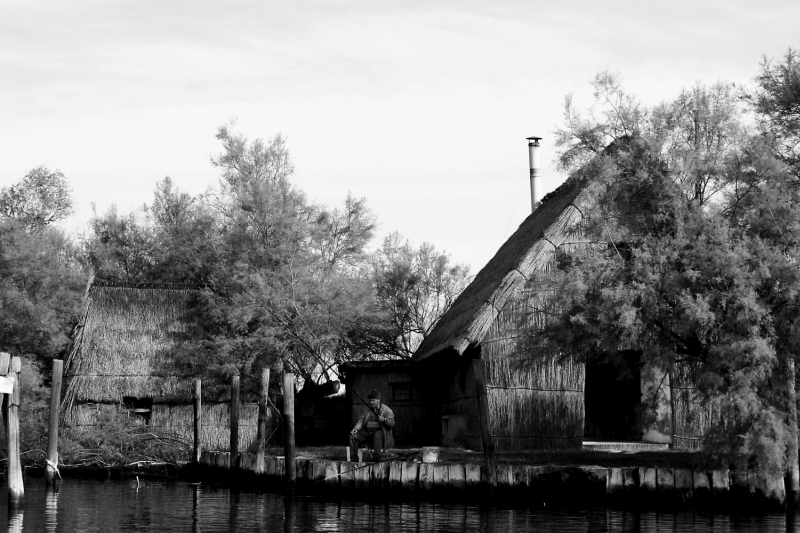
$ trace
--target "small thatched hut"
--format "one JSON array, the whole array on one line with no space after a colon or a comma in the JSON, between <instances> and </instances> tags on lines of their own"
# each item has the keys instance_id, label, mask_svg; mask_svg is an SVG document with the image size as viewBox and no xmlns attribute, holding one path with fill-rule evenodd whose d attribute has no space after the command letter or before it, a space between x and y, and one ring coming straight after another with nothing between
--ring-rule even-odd
<instances>
[{"instance_id":1,"label":"small thatched hut","mask_svg":"<svg viewBox=\"0 0 800 533\"><path fill-rule=\"evenodd\" d=\"M187 312L198 291L190 286L163 284L126 284L93 280L87 290L83 314L73 336L71 349L65 365L64 421L67 426L78 429L96 425L104 413L123 411L133 423L148 424L153 430L172 434L191 443L193 436L193 380L182 376L173 364L176 353L194 334ZM202 445L208 449L227 449L229 445L230 392L226 384L203 381ZM255 439L257 427L257 404L243 404L240 409L239 442L243 450Z\"/></svg>"},{"instance_id":2,"label":"small thatched hut","mask_svg":"<svg viewBox=\"0 0 800 533\"><path fill-rule=\"evenodd\" d=\"M654 441L686 446L696 444L707 420L696 411L691 384L680 385L676 378L674 394L668 379L658 381L664 401L654 425L643 428L638 415L643 391L652 384L658 369L643 369L635 352L625 359L626 369L572 362L541 364L537 366L515 364L513 348L521 326L542 320L548 303L548 271L559 248L587 246L581 236L582 210L587 209L589 189L586 178L576 175L546 197L467 287L424 340L413 357L415 382L424 406L426 423L424 434L428 442L453 440L445 421L455 420L466 425L464 445L474 449L481 448L481 428L478 413L476 381L471 360L478 359L485 361L490 431L496 449L564 449L581 447L584 440L641 440L643 436Z\"/></svg>"},{"instance_id":3,"label":"small thatched hut","mask_svg":"<svg viewBox=\"0 0 800 533\"><path fill-rule=\"evenodd\" d=\"M444 417L465 417L467 428L466 445L473 449L481 446L481 432L478 414L476 382L471 359L485 360L491 434L497 449L572 448L581 447L583 437L585 368L580 364L549 364L536 368L518 369L511 360L511 353L522 314L530 306L547 298L542 292L541 274L546 272L556 248L580 242L579 229L581 214L579 207L584 188L581 181L570 180L544 200L505 243L442 317L412 357L423 382L420 387L428 416L433 419L430 429L435 432L437 419Z\"/></svg>"}]
</instances>

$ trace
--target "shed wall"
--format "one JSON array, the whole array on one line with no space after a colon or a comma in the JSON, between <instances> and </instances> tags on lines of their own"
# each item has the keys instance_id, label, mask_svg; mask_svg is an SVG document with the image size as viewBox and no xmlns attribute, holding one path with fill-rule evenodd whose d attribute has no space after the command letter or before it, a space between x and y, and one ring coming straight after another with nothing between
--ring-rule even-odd
<instances>
[{"instance_id":1,"label":"shed wall","mask_svg":"<svg viewBox=\"0 0 800 533\"><path fill-rule=\"evenodd\" d=\"M551 361L536 363L519 359L514 353L514 346L522 320L532 316L527 312L531 305L541 305L542 294L526 292L511 300L498 315L481 343L482 358L487 362L487 390L492 433L496 449L505 450L562 449L580 448L582 444L585 411L584 401L585 367L580 363Z\"/></svg>"},{"instance_id":2,"label":"shed wall","mask_svg":"<svg viewBox=\"0 0 800 533\"><path fill-rule=\"evenodd\" d=\"M392 431L397 445L418 444L424 418L419 393L410 371L394 371L390 370L384 373L378 372L352 372L352 377L347 386L347 392L350 408L350 427L352 427L367 408L353 391L359 395L364 401L368 401L367 396L372 389L381 392L382 401L394 412L396 425Z\"/></svg>"}]
</instances>

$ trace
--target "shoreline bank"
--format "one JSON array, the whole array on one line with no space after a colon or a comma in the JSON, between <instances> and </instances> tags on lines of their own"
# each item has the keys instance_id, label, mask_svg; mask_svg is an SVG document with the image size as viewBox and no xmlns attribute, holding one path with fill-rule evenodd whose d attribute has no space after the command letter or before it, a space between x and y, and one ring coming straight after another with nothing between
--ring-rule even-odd
<instances>
[{"instance_id":1,"label":"shoreline bank","mask_svg":"<svg viewBox=\"0 0 800 533\"><path fill-rule=\"evenodd\" d=\"M505 506L538 507L554 506L591 507L602 505L644 509L690 509L724 511L773 511L787 508L783 479L769 479L754 471L708 470L648 466L630 467L610 467L586 465L564 466L536 466L520 464L502 464L496 466L498 483L494 496L490 492L484 466L480 464L447 462L431 463L391 460L374 463L364 463L305 458L296 458L297 493L375 499L486 502L492 501ZM231 469L229 453L204 451L198 464L187 465L185 475L195 481L227 484L236 489L281 492L285 490L285 459L279 456L269 456L259 465L254 454L243 453Z\"/></svg>"}]
</instances>

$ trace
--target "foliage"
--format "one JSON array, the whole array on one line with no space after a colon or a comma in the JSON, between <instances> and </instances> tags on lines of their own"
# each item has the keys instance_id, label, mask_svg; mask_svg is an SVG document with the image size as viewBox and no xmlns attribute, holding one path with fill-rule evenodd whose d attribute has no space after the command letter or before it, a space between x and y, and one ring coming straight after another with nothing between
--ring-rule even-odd
<instances>
[{"instance_id":1,"label":"foliage","mask_svg":"<svg viewBox=\"0 0 800 533\"><path fill-rule=\"evenodd\" d=\"M781 62L775 63L765 58L761 65L761 71L756 78L757 89L745 96L757 110L761 130L770 140L776 156L793 170L795 178L800 178L800 67L796 50L789 49Z\"/></svg>"},{"instance_id":2,"label":"foliage","mask_svg":"<svg viewBox=\"0 0 800 533\"><path fill-rule=\"evenodd\" d=\"M388 318L388 322L383 323L384 329L364 340L374 354L383 354L396 357L410 358L423 339L433 328L440 318L471 280L468 267L461 264L451 264L449 256L428 242L416 247L396 233L386 237L374 256L373 263L378 310Z\"/></svg>"},{"instance_id":3,"label":"foliage","mask_svg":"<svg viewBox=\"0 0 800 533\"><path fill-rule=\"evenodd\" d=\"M107 280L137 282L145 281L154 262L153 255L153 237L150 228L141 222L135 214L120 215L114 205L101 217L95 212L90 222L93 238L85 243L84 259L90 266L96 276Z\"/></svg>"},{"instance_id":4,"label":"foliage","mask_svg":"<svg viewBox=\"0 0 800 533\"><path fill-rule=\"evenodd\" d=\"M72 201L66 177L59 171L51 172L43 165L27 173L20 183L0 189L0 217L17 220L30 230L37 231L67 217L72 214Z\"/></svg>"},{"instance_id":5,"label":"foliage","mask_svg":"<svg viewBox=\"0 0 800 533\"><path fill-rule=\"evenodd\" d=\"M85 280L75 256L76 251L61 231L54 228L43 228L33 233L17 220L2 220L0 224L0 336L0 350L9 352L13 355L32 355L42 361L63 353L68 343L71 329L76 322Z\"/></svg>"}]
</instances>

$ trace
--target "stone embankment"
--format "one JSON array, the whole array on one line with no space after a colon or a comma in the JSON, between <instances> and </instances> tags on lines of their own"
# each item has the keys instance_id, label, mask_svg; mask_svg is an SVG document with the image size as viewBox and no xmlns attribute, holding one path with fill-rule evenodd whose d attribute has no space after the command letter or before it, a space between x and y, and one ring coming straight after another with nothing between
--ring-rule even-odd
<instances>
[{"instance_id":1,"label":"stone embankment","mask_svg":"<svg viewBox=\"0 0 800 533\"><path fill-rule=\"evenodd\" d=\"M497 488L495 496L501 504L531 506L562 505L577 507L600 505L649 508L757 509L776 509L784 507L783 478L770 480L753 472L740 472L725 470L700 470L647 467L613 468L594 466L549 466L497 465ZM392 461L365 463L309 459L300 457L296 459L297 485L299 491L344 496L417 500L483 501L489 492L483 464L423 463L407 461ZM235 468L231 469L229 453L207 451L202 453L196 476L205 481L225 480L240 487L261 490L282 490L285 485L285 465L283 457L268 457L259 465L254 454L240 454Z\"/></svg>"}]
</instances>

